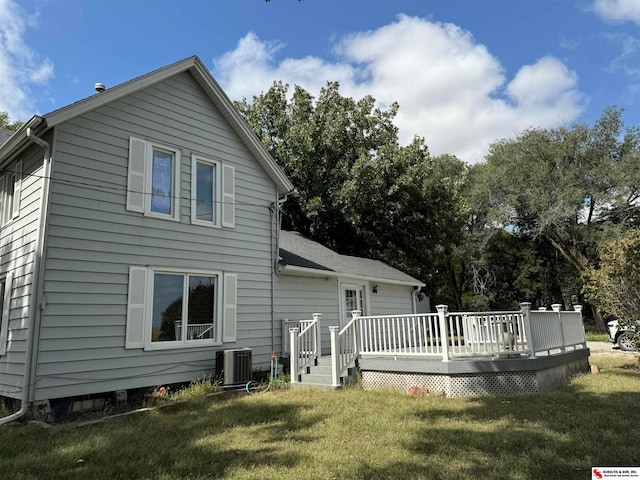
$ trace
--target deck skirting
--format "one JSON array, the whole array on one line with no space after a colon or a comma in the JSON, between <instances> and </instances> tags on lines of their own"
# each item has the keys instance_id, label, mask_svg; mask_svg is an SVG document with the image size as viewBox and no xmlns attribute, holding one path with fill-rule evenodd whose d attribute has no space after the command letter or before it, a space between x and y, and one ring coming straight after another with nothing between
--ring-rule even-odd
<instances>
[{"instance_id":1,"label":"deck skirting","mask_svg":"<svg viewBox=\"0 0 640 480\"><path fill-rule=\"evenodd\" d=\"M393 359L377 357L361 358L360 363L363 389L394 388L405 392L414 387L426 387L430 393L440 393L448 397L461 396L543 392L553 390L569 382L572 376L589 371L589 349L581 349L544 357L524 359L466 360L457 360L449 362L410 358Z\"/></svg>"}]
</instances>

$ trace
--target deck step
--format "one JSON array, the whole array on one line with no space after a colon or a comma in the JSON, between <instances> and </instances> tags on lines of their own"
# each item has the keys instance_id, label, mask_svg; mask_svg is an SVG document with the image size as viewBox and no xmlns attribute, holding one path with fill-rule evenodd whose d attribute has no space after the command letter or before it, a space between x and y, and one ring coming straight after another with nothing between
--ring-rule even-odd
<instances>
[{"instance_id":1,"label":"deck step","mask_svg":"<svg viewBox=\"0 0 640 480\"><path fill-rule=\"evenodd\" d=\"M295 383L291 383L289 388L306 388L311 389L330 390L334 390L341 389L343 385L337 386L333 386L329 384L318 384L306 382L299 382Z\"/></svg>"},{"instance_id":2,"label":"deck step","mask_svg":"<svg viewBox=\"0 0 640 480\"><path fill-rule=\"evenodd\" d=\"M311 374L324 375L331 376L332 372L332 367L330 366L318 365L317 366L313 366L309 368L309 373Z\"/></svg>"},{"instance_id":3,"label":"deck step","mask_svg":"<svg viewBox=\"0 0 640 480\"><path fill-rule=\"evenodd\" d=\"M326 366L331 367L331 356L322 356L317 358L317 366Z\"/></svg>"},{"instance_id":4,"label":"deck step","mask_svg":"<svg viewBox=\"0 0 640 480\"><path fill-rule=\"evenodd\" d=\"M332 381L331 375L317 374L309 373L311 374L301 374L301 383L307 383L322 384L331 385Z\"/></svg>"},{"instance_id":5,"label":"deck step","mask_svg":"<svg viewBox=\"0 0 640 480\"><path fill-rule=\"evenodd\" d=\"M299 382L292 384L293 388L299 388L303 387L314 388L335 389L340 388L344 385L352 384L357 381L357 375L354 367L349 369L349 374L342 377L340 386L332 386L332 375L331 356L325 356L323 357L318 357L316 361L317 365L309 367L309 373L301 374Z\"/></svg>"}]
</instances>

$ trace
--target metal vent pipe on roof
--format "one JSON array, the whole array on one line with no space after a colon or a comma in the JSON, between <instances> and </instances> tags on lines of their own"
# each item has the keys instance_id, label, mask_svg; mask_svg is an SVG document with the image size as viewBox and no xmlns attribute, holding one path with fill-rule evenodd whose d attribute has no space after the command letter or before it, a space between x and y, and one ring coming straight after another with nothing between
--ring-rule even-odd
<instances>
[{"instance_id":1,"label":"metal vent pipe on roof","mask_svg":"<svg viewBox=\"0 0 640 480\"><path fill-rule=\"evenodd\" d=\"M94 87L96 92L101 93L105 91L106 90L106 86L102 83L95 83L95 85Z\"/></svg>"}]
</instances>

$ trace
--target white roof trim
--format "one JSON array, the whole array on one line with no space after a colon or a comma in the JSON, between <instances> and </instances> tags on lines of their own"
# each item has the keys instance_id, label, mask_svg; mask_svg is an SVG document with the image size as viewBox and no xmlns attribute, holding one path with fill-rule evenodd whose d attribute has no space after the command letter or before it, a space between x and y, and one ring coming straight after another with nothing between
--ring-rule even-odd
<instances>
[{"instance_id":1,"label":"white roof trim","mask_svg":"<svg viewBox=\"0 0 640 480\"><path fill-rule=\"evenodd\" d=\"M294 186L252 131L230 100L208 70L196 55L133 79L126 82L54 111L44 116L47 126L52 127L126 96L178 74L187 71L191 73L210 98L255 157L277 186L280 195L294 190Z\"/></svg>"},{"instance_id":2,"label":"white roof trim","mask_svg":"<svg viewBox=\"0 0 640 480\"><path fill-rule=\"evenodd\" d=\"M373 277L337 272L330 270L323 270L290 265L280 266L280 273L287 275L298 275L311 277L330 278L336 278L353 279L381 283L399 285L422 287L426 286L426 284L419 282L413 282L390 279L379 277Z\"/></svg>"}]
</instances>

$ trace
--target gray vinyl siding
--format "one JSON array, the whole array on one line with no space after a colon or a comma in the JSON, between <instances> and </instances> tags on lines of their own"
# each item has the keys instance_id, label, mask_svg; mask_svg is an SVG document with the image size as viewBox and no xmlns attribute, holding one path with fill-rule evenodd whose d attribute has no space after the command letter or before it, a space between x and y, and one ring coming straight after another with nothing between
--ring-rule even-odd
<instances>
[{"instance_id":1,"label":"gray vinyl siding","mask_svg":"<svg viewBox=\"0 0 640 480\"><path fill-rule=\"evenodd\" d=\"M381 282L378 285L378 294L369 294L370 306L372 315L388 315L413 314L413 287L409 286L390 284L385 284Z\"/></svg>"},{"instance_id":2,"label":"gray vinyl siding","mask_svg":"<svg viewBox=\"0 0 640 480\"><path fill-rule=\"evenodd\" d=\"M195 81L187 72L90 112L58 126L48 229L45 283L47 301L42 320L35 399L56 398L192 380L210 374L214 367L215 351L230 348L252 347L254 368L267 368L271 349L271 223L269 206L276 198L276 187ZM129 266L144 266L233 272L238 274L237 341L223 346L154 351L124 348ZM130 135L180 150L180 222L158 219L125 210L129 140ZM216 160L235 167L236 221L234 229L190 225L191 153Z\"/></svg>"},{"instance_id":3,"label":"gray vinyl siding","mask_svg":"<svg viewBox=\"0 0 640 480\"><path fill-rule=\"evenodd\" d=\"M340 303L339 282L337 278L299 276L286 274L276 278L275 289L275 315L278 332L277 338L282 341L282 327L284 319L293 320L300 320L311 319L313 313L322 313L321 324L321 349L323 355L330 355L330 336L328 326L340 326ZM387 284L381 282L372 282L366 283L365 297L368 304L370 315L388 315L409 314L413 313L412 293L414 289L410 286ZM377 284L379 288L377 294L373 294L370 289L372 284ZM342 280L347 283L353 280ZM287 354L290 352L281 352Z\"/></svg>"},{"instance_id":4,"label":"gray vinyl siding","mask_svg":"<svg viewBox=\"0 0 640 480\"><path fill-rule=\"evenodd\" d=\"M22 186L20 196L20 211L18 217L3 226L0 232L0 275L4 277L10 272L14 273L12 285L7 287L12 289L10 306L6 355L0 356L0 395L15 398L21 398L24 380L26 357L27 333L34 289L34 266L37 244L43 168L44 150L37 146L31 146L18 156L17 160L23 160ZM50 142L51 136L45 139Z\"/></svg>"},{"instance_id":5,"label":"gray vinyl siding","mask_svg":"<svg viewBox=\"0 0 640 480\"><path fill-rule=\"evenodd\" d=\"M283 319L296 320L306 320L311 319L313 313L322 313L320 324L322 355L330 355L329 326L339 326L339 295L337 278L323 278L289 275L282 275L276 278L275 289L275 315L278 332L277 338L282 340L282 331Z\"/></svg>"}]
</instances>

